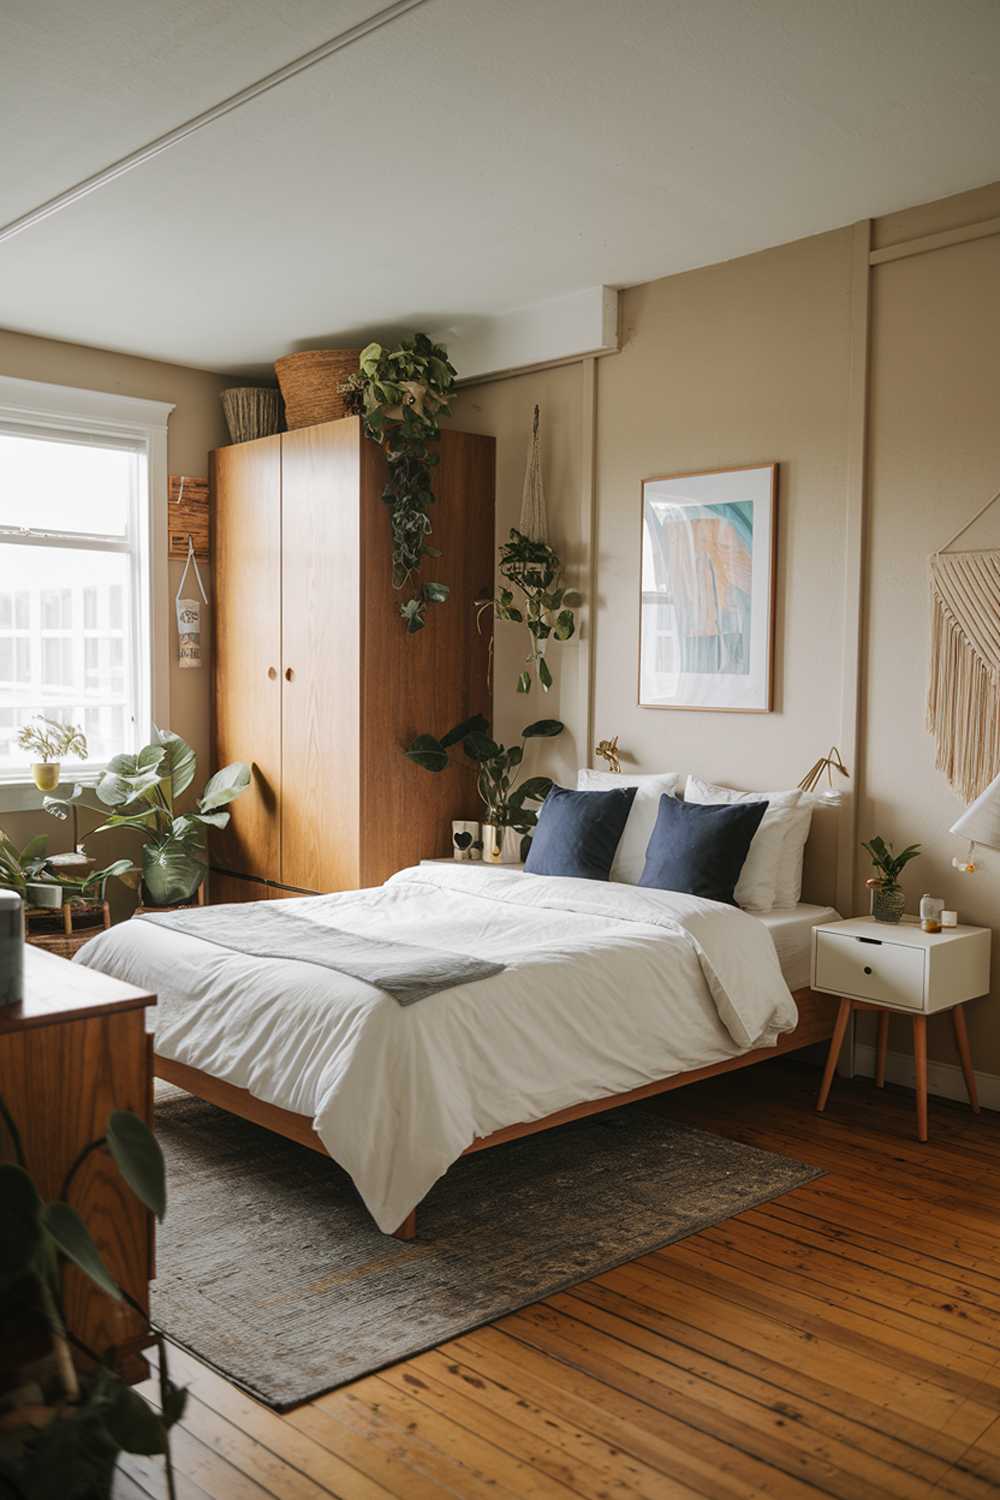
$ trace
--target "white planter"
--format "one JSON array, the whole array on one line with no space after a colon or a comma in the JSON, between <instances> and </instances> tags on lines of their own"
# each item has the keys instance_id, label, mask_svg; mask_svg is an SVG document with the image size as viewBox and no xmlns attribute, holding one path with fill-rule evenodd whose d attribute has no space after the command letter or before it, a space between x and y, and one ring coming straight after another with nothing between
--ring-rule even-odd
<instances>
[{"instance_id":1,"label":"white planter","mask_svg":"<svg viewBox=\"0 0 1000 1500\"><path fill-rule=\"evenodd\" d=\"M501 830L496 830L493 825L482 824L483 850L482 857L484 862L492 864L520 864L521 834L512 828L506 827Z\"/></svg>"}]
</instances>

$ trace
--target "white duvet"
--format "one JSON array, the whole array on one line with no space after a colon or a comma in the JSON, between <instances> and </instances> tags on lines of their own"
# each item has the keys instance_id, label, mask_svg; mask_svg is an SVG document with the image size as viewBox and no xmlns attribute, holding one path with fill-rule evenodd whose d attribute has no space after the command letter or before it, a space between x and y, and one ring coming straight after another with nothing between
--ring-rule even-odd
<instances>
[{"instance_id":1,"label":"white duvet","mask_svg":"<svg viewBox=\"0 0 1000 1500\"><path fill-rule=\"evenodd\" d=\"M495 867L441 864L405 870L377 889L284 902L285 907L318 923L506 963L499 976L437 993L406 1008L368 984L308 962L250 957L143 920L125 922L99 935L81 949L76 960L157 993L155 1051L247 1090L265 1101L308 1116L330 1155L348 1171L380 1229L392 1233L470 1143L498 1129L771 1044L796 1024L797 1012L766 928L753 915L699 898L617 884L532 876Z\"/></svg>"}]
</instances>

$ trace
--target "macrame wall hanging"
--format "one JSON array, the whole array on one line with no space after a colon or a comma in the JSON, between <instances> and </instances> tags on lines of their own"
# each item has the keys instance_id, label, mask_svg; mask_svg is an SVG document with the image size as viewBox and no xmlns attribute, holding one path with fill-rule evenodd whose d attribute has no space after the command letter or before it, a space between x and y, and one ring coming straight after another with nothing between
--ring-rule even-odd
<instances>
[{"instance_id":1,"label":"macrame wall hanging","mask_svg":"<svg viewBox=\"0 0 1000 1500\"><path fill-rule=\"evenodd\" d=\"M966 802L972 801L1000 771L1000 549L955 551L949 550L1000 497L1000 490L930 559L930 585L932 610L930 663L926 724L936 741L936 765Z\"/></svg>"}]
</instances>

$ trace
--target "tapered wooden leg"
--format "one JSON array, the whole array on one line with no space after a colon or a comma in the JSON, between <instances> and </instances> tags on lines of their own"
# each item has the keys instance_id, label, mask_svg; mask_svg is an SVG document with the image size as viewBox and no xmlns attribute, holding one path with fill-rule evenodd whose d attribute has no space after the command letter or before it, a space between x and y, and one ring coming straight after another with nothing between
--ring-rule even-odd
<instances>
[{"instance_id":1,"label":"tapered wooden leg","mask_svg":"<svg viewBox=\"0 0 1000 1500\"><path fill-rule=\"evenodd\" d=\"M876 1073L875 1081L878 1088L884 1088L890 1016L888 1011L883 1010L879 1013L878 1020L877 1054Z\"/></svg>"},{"instance_id":2,"label":"tapered wooden leg","mask_svg":"<svg viewBox=\"0 0 1000 1500\"><path fill-rule=\"evenodd\" d=\"M416 1236L416 1209L413 1209L396 1231L394 1232L392 1237L402 1240L413 1240Z\"/></svg>"},{"instance_id":3,"label":"tapered wooden leg","mask_svg":"<svg viewBox=\"0 0 1000 1500\"><path fill-rule=\"evenodd\" d=\"M852 1007L850 998L841 998L816 1107L819 1112L824 1111L827 1103L835 1070L843 1042Z\"/></svg>"},{"instance_id":4,"label":"tapered wooden leg","mask_svg":"<svg viewBox=\"0 0 1000 1500\"><path fill-rule=\"evenodd\" d=\"M915 1065L915 1078L918 1139L922 1142L928 1141L927 1098L927 1050L926 1017L921 1015L913 1018L913 1045Z\"/></svg>"},{"instance_id":5,"label":"tapered wooden leg","mask_svg":"<svg viewBox=\"0 0 1000 1500\"><path fill-rule=\"evenodd\" d=\"M953 1008L951 1013L955 1037L968 1096L973 1112L978 1114L980 1110L964 1011L964 1007L960 1005Z\"/></svg>"}]
</instances>

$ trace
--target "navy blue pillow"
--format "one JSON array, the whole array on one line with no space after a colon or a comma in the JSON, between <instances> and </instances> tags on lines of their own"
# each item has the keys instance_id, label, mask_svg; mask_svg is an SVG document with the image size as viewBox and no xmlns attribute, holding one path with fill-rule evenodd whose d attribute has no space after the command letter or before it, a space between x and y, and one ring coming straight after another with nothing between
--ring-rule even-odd
<instances>
[{"instance_id":1,"label":"navy blue pillow","mask_svg":"<svg viewBox=\"0 0 1000 1500\"><path fill-rule=\"evenodd\" d=\"M767 802L751 802L734 804L701 804L684 802L665 793L661 798L656 822L648 844L640 886L674 891L735 905L734 891L753 838L767 809Z\"/></svg>"},{"instance_id":2,"label":"navy blue pillow","mask_svg":"<svg viewBox=\"0 0 1000 1500\"><path fill-rule=\"evenodd\" d=\"M524 868L527 873L608 881L612 863L629 815L636 788L630 787L605 791L574 791L553 785L540 810L537 825Z\"/></svg>"}]
</instances>

